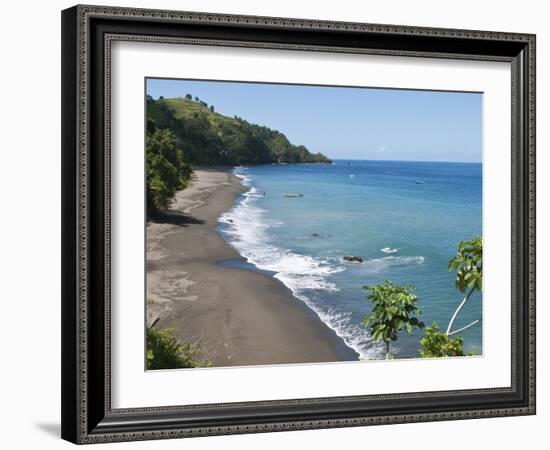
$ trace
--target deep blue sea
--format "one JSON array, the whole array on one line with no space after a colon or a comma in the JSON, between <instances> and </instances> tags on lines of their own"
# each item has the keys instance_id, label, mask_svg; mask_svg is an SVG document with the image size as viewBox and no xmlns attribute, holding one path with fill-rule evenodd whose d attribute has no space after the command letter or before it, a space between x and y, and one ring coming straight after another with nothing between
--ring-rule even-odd
<instances>
[{"instance_id":1,"label":"deep blue sea","mask_svg":"<svg viewBox=\"0 0 550 450\"><path fill-rule=\"evenodd\" d=\"M297 298L305 303L352 348L364 358L383 358L383 347L371 339L367 330L359 323L370 311L371 305L361 287L366 284L373 285L388 279L400 284L415 284L422 313L421 319L428 325L436 321L444 331L462 296L454 287L454 274L447 271L447 262L455 254L458 242L482 234L482 165L473 163L408 162L396 161L352 161L338 160L333 164L268 165L236 168L235 173L249 190L238 198L233 208L220 218L219 232L247 261L259 269L269 271L289 288ZM421 331L408 335L404 331L391 347L396 358L417 358ZM469 302L455 323L454 330L482 317L481 295L477 294ZM482 328L479 324L463 332L465 348L478 354L482 352ZM351 263L342 260L343 255L358 255L364 259L364 263ZM284 194L299 194L304 197L290 198Z\"/></svg>"}]
</instances>

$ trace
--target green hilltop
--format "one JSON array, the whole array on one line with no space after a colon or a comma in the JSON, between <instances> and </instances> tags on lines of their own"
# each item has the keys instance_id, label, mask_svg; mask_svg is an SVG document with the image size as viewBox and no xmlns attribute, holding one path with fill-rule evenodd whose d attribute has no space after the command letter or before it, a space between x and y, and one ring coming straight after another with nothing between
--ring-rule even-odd
<instances>
[{"instance_id":1,"label":"green hilltop","mask_svg":"<svg viewBox=\"0 0 550 450\"><path fill-rule=\"evenodd\" d=\"M327 157L319 153L313 154L305 147L291 144L284 134L266 127L252 124L239 117L228 117L215 112L214 106L210 106L205 102L188 94L185 98L157 99L147 96L147 137L146 146L147 168L147 206L148 214L167 208L176 192L185 188L190 180L192 165L209 166L229 166L280 163L331 163Z\"/></svg>"},{"instance_id":2,"label":"green hilltop","mask_svg":"<svg viewBox=\"0 0 550 450\"><path fill-rule=\"evenodd\" d=\"M277 163L331 163L330 159L321 153L313 154L303 145L292 145L283 133L266 127L250 123L239 117L227 117L215 111L214 107L189 94L186 98L157 99L147 98L148 131L153 133L155 129L171 129L181 145L184 156L188 163L194 165L242 165Z\"/></svg>"}]
</instances>

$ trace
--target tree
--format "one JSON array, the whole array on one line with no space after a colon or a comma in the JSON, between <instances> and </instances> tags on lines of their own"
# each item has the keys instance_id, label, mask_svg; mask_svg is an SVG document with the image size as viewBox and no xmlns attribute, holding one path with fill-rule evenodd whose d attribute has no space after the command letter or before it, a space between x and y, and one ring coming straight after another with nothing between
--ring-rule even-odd
<instances>
[{"instance_id":1,"label":"tree","mask_svg":"<svg viewBox=\"0 0 550 450\"><path fill-rule=\"evenodd\" d=\"M458 246L457 254L448 262L448 271L456 270L455 287L461 292L466 294L463 299L454 312L447 327L446 334L450 336L459 332L463 331L479 322L479 319L463 327L458 330L452 331L452 327L458 315L474 292L477 290L482 291L482 249L483 245L480 235L469 241L461 241Z\"/></svg>"},{"instance_id":2,"label":"tree","mask_svg":"<svg viewBox=\"0 0 550 450\"><path fill-rule=\"evenodd\" d=\"M192 95L190 94L186 94L185 98L189 100L192 100Z\"/></svg>"},{"instance_id":3,"label":"tree","mask_svg":"<svg viewBox=\"0 0 550 450\"><path fill-rule=\"evenodd\" d=\"M213 112L215 111L214 107L212 104L210 107L210 111Z\"/></svg>"},{"instance_id":4,"label":"tree","mask_svg":"<svg viewBox=\"0 0 550 450\"><path fill-rule=\"evenodd\" d=\"M174 194L185 187L191 175L191 169L184 159L181 144L170 129L157 129L152 126L147 128L153 130L147 137L146 153L147 165L147 208L149 213L168 207Z\"/></svg>"},{"instance_id":5,"label":"tree","mask_svg":"<svg viewBox=\"0 0 550 450\"><path fill-rule=\"evenodd\" d=\"M196 95L195 98L194 98L196 102L199 102L199 99Z\"/></svg>"},{"instance_id":6,"label":"tree","mask_svg":"<svg viewBox=\"0 0 550 450\"><path fill-rule=\"evenodd\" d=\"M464 341L462 337L451 338L449 335L439 330L438 325L435 321L432 325L425 328L425 332L423 338L419 341L422 347L419 352L422 358L450 357L455 356L465 356L463 348L463 343Z\"/></svg>"},{"instance_id":7,"label":"tree","mask_svg":"<svg viewBox=\"0 0 550 450\"><path fill-rule=\"evenodd\" d=\"M156 129L156 125L154 121L149 116L147 119L147 123L146 127L147 131L147 135L150 136Z\"/></svg>"},{"instance_id":8,"label":"tree","mask_svg":"<svg viewBox=\"0 0 550 450\"><path fill-rule=\"evenodd\" d=\"M391 342L396 341L398 337L398 333L405 329L409 335L414 328L423 328L424 324L414 315L420 315L421 311L418 306L418 297L412 293L417 289L412 285L400 286L386 279L383 283L376 286L363 286L364 290L372 292L367 298L374 305L372 309L371 314L363 319L362 324L368 328L372 337L377 341L383 341L385 345L386 355L386 359L391 358L390 349Z\"/></svg>"},{"instance_id":9,"label":"tree","mask_svg":"<svg viewBox=\"0 0 550 450\"><path fill-rule=\"evenodd\" d=\"M147 208L149 213L155 211L167 208L170 204L172 198L181 185L176 168L165 159L162 155L149 153L147 156Z\"/></svg>"}]
</instances>

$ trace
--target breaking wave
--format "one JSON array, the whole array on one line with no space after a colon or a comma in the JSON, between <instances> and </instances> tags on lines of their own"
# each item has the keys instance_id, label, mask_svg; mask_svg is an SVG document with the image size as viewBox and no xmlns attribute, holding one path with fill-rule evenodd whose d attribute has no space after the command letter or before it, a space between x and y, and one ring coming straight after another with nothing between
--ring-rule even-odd
<instances>
[{"instance_id":1,"label":"breaking wave","mask_svg":"<svg viewBox=\"0 0 550 450\"><path fill-rule=\"evenodd\" d=\"M289 249L274 245L270 240L268 230L284 224L267 218L266 211L257 205L257 199L264 196L253 185L252 180L247 174L247 167L237 167L234 172L248 190L238 200L232 209L220 217L218 221L223 224L221 232L230 245L234 248L250 263L262 270L273 272L275 277L288 287L296 298L302 301L351 348L359 354L361 359L379 359L383 353L382 347L373 341L367 330L358 324L353 322L351 313L339 311L328 305L315 301L315 295L321 292L339 292L339 287L328 279L331 275L347 270L341 259L333 256L321 257L314 257L297 253ZM389 256L368 260L357 266L364 270L375 272L394 266L424 263L424 257Z\"/></svg>"}]
</instances>

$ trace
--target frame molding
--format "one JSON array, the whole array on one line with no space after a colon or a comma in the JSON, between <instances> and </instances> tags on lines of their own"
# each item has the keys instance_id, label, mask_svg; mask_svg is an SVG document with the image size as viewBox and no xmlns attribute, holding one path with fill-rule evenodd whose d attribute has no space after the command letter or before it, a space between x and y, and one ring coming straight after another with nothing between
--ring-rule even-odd
<instances>
[{"instance_id":1,"label":"frame molding","mask_svg":"<svg viewBox=\"0 0 550 450\"><path fill-rule=\"evenodd\" d=\"M62 408L62 437L77 444L90 443L353 426L535 414L535 35L524 34L340 22L90 6L79 5L62 12ZM446 391L384 395L281 400L275 401L112 410L110 398L110 49L114 40L232 46L421 57L507 61L512 64L512 382L511 388Z\"/></svg>"}]
</instances>

